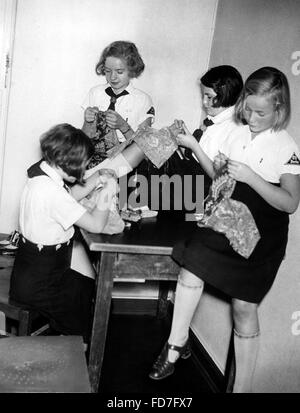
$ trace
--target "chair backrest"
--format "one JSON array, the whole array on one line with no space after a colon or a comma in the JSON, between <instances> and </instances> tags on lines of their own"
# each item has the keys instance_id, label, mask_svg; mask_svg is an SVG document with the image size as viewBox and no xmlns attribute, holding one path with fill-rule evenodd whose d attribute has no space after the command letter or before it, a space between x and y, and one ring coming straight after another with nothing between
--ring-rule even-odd
<instances>
[{"instance_id":1,"label":"chair backrest","mask_svg":"<svg viewBox=\"0 0 300 413\"><path fill-rule=\"evenodd\" d=\"M14 261L14 257L12 256L4 255L0 254L0 303L8 304L9 300L9 293L10 279Z\"/></svg>"}]
</instances>

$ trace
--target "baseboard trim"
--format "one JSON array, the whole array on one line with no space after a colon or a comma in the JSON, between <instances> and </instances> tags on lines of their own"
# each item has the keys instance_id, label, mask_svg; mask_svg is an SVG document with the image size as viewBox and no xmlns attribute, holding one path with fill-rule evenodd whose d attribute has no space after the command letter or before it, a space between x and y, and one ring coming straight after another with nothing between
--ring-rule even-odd
<instances>
[{"instance_id":1,"label":"baseboard trim","mask_svg":"<svg viewBox=\"0 0 300 413\"><path fill-rule=\"evenodd\" d=\"M203 378L213 393L224 393L226 388L226 379L206 350L194 333L190 329L190 341L192 353L192 359L196 367Z\"/></svg>"}]
</instances>

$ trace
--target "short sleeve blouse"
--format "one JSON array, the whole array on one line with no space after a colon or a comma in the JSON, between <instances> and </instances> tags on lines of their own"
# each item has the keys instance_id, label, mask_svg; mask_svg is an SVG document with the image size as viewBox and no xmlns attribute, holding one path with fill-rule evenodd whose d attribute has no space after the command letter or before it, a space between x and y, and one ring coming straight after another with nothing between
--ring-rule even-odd
<instances>
[{"instance_id":1,"label":"short sleeve blouse","mask_svg":"<svg viewBox=\"0 0 300 413\"><path fill-rule=\"evenodd\" d=\"M279 183L281 175L286 174L292 174L296 175L300 174L300 151L294 139L284 130L277 132L270 130L264 131L252 139L250 130L248 125L241 126L232 133L219 150L231 159L245 163L253 170L267 181L274 183Z\"/></svg>"}]
</instances>

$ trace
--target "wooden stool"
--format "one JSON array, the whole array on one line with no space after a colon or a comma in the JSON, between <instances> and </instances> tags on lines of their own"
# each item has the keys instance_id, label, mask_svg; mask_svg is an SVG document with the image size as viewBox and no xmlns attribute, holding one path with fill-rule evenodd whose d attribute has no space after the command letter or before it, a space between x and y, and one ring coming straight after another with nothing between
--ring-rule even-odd
<instances>
[{"instance_id":1,"label":"wooden stool","mask_svg":"<svg viewBox=\"0 0 300 413\"><path fill-rule=\"evenodd\" d=\"M0 393L89 393L91 392L82 336L29 336L27 337L9 337L0 339Z\"/></svg>"},{"instance_id":2,"label":"wooden stool","mask_svg":"<svg viewBox=\"0 0 300 413\"><path fill-rule=\"evenodd\" d=\"M24 336L32 334L32 322L40 317L38 313L32 310L27 309L18 303L14 302L9 299L9 293L10 281L11 273L13 265L14 257L7 255L0 255L0 311L4 313L7 321L12 320L16 320L18 323L17 336Z\"/></svg>"}]
</instances>

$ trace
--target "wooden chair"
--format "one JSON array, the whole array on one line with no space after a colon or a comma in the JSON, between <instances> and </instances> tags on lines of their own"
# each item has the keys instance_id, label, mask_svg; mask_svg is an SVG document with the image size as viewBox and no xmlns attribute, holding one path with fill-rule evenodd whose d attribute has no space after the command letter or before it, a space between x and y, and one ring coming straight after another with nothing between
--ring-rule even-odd
<instances>
[{"instance_id":1,"label":"wooden chair","mask_svg":"<svg viewBox=\"0 0 300 413\"><path fill-rule=\"evenodd\" d=\"M33 322L39 318L39 314L35 311L24 308L23 306L9 299L9 294L10 280L14 257L7 255L0 255L0 311L4 313L6 318L6 324L7 328L10 324L11 320L15 320L17 323L17 330L16 335L21 336L36 335L38 332L32 332L32 326ZM39 330L39 332L48 328L47 323L44 327ZM9 336L9 330L8 333Z\"/></svg>"},{"instance_id":2,"label":"wooden chair","mask_svg":"<svg viewBox=\"0 0 300 413\"><path fill-rule=\"evenodd\" d=\"M34 337L8 337L0 339L0 393L90 393L91 391L86 360L84 350L83 340L81 336L38 336Z\"/></svg>"}]
</instances>

